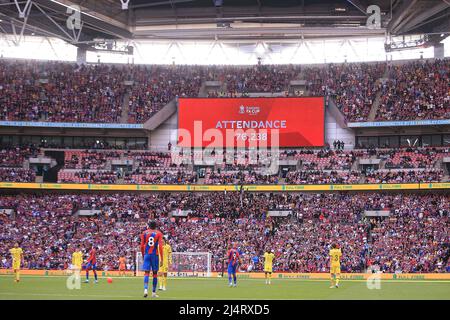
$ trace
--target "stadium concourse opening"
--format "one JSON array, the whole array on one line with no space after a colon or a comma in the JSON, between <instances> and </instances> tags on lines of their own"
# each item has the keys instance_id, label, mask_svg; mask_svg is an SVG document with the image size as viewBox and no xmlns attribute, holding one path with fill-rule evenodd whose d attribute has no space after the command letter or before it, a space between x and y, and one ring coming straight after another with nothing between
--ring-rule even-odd
<instances>
[{"instance_id":1,"label":"stadium concourse opening","mask_svg":"<svg viewBox=\"0 0 450 320\"><path fill-rule=\"evenodd\" d=\"M0 288L0 300L107 299L187 300L311 300L450 299L450 49L450 6L447 0L318 1L232 0L217 1L71 0L0 1ZM277 314L269 301L261 309L242 303L230 313Z\"/></svg>"}]
</instances>

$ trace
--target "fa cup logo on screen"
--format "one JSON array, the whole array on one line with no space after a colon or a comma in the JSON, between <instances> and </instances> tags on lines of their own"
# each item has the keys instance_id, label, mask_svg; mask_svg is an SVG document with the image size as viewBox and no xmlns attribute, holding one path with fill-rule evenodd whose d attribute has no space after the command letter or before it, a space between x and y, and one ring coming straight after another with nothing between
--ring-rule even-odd
<instances>
[{"instance_id":1,"label":"fa cup logo on screen","mask_svg":"<svg viewBox=\"0 0 450 320\"><path fill-rule=\"evenodd\" d=\"M239 108L239 112L237 113L241 114L256 115L260 112L260 107L254 106L247 106L241 105Z\"/></svg>"}]
</instances>

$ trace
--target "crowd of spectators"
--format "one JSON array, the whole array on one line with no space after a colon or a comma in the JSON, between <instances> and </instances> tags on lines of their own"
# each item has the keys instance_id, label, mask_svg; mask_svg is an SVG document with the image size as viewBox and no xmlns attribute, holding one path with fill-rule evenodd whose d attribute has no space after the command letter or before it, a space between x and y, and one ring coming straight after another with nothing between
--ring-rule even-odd
<instances>
[{"instance_id":1,"label":"crowd of spectators","mask_svg":"<svg viewBox=\"0 0 450 320\"><path fill-rule=\"evenodd\" d=\"M383 84L381 99L377 114L375 119L380 121L387 120L393 121L400 120L441 119L448 119L450 116L450 60L421 61L416 61L398 65L390 65L388 72L389 78L387 82Z\"/></svg>"},{"instance_id":2,"label":"crowd of spectators","mask_svg":"<svg viewBox=\"0 0 450 320\"><path fill-rule=\"evenodd\" d=\"M430 169L434 167L435 163L444 157L450 154L448 148L408 148L404 149L396 149L380 150L377 152L377 156L385 161L385 167L389 169L406 169L415 168Z\"/></svg>"},{"instance_id":3,"label":"crowd of spectators","mask_svg":"<svg viewBox=\"0 0 450 320\"><path fill-rule=\"evenodd\" d=\"M437 169L431 169L429 170L422 170L382 171L377 171L367 172L365 175L365 181L368 183L403 183L426 182L439 182L443 181L444 175L443 170Z\"/></svg>"},{"instance_id":4,"label":"crowd of spectators","mask_svg":"<svg viewBox=\"0 0 450 320\"><path fill-rule=\"evenodd\" d=\"M36 157L39 153L39 149L34 147L33 144L29 146L25 146L21 147L17 146L8 147L4 147L0 149L0 167L17 168L23 167L24 161L31 157Z\"/></svg>"},{"instance_id":5,"label":"crowd of spectators","mask_svg":"<svg viewBox=\"0 0 450 320\"><path fill-rule=\"evenodd\" d=\"M377 93L381 85L379 80L383 75L386 69L386 63L374 63L372 64L362 63L356 64L331 64L315 67L305 68L302 73L307 81L310 95L328 95L334 97L336 103L338 107L350 121L366 121Z\"/></svg>"},{"instance_id":6,"label":"crowd of spectators","mask_svg":"<svg viewBox=\"0 0 450 320\"><path fill-rule=\"evenodd\" d=\"M7 120L63 122L119 122L122 108L124 88L123 83L125 66L105 65L80 65L73 63L58 62L12 61L1 59L0 64L0 120Z\"/></svg>"},{"instance_id":7,"label":"crowd of spectators","mask_svg":"<svg viewBox=\"0 0 450 320\"><path fill-rule=\"evenodd\" d=\"M36 174L34 170L19 168L0 168L0 182L35 182L36 178Z\"/></svg>"},{"instance_id":8,"label":"crowd of spectators","mask_svg":"<svg viewBox=\"0 0 450 320\"><path fill-rule=\"evenodd\" d=\"M198 176L194 173L181 170L169 170L159 171L145 170L145 172L141 172L141 170L137 170L131 173L127 173L124 175L123 182L127 184L194 184L198 182Z\"/></svg>"},{"instance_id":9,"label":"crowd of spectators","mask_svg":"<svg viewBox=\"0 0 450 320\"><path fill-rule=\"evenodd\" d=\"M450 200L447 194L365 193L352 194L344 193L321 194L309 193L219 193L76 194L0 195L0 208L14 208L14 217L1 216L0 233L0 255L3 259L2 267L10 267L9 249L18 241L25 253L25 268L64 269L69 265L72 251L79 246L86 252L91 243L98 246L98 268L103 269L117 269L119 256L127 256L131 269L139 245L138 238L149 218L157 219L160 229L169 236L174 252L212 252L212 271L223 271L222 259L229 244L236 241L242 254L244 265L253 264L256 271L262 271L262 255L265 250L275 250L274 270L279 271L328 272L328 251L331 243L338 243L343 251L342 266L343 272L360 272L370 265L377 265L385 272L443 272L449 255L449 224ZM384 210L390 212L390 217L369 220L364 214L364 210ZM267 217L267 211L274 209L291 209L293 214L284 218ZM76 211L81 208L100 209L100 214L91 217L77 216ZM169 214L175 210L192 210L187 218L175 218Z\"/></svg>"},{"instance_id":10,"label":"crowd of spectators","mask_svg":"<svg viewBox=\"0 0 450 320\"><path fill-rule=\"evenodd\" d=\"M361 173L354 171L335 171L313 170L307 171L292 171L287 174L286 179L286 184L356 184L361 182Z\"/></svg>"},{"instance_id":11,"label":"crowd of spectators","mask_svg":"<svg viewBox=\"0 0 450 320\"><path fill-rule=\"evenodd\" d=\"M204 184L231 184L235 185L250 184L278 184L280 180L279 175L272 175L264 174L253 171L241 170L243 171L232 171L210 172L206 173Z\"/></svg>"},{"instance_id":12,"label":"crowd of spectators","mask_svg":"<svg viewBox=\"0 0 450 320\"><path fill-rule=\"evenodd\" d=\"M258 66L246 67L223 67L218 80L223 81L226 85L227 92L232 95L235 95L239 93L260 92L270 93L286 91L290 83L290 81L296 79L302 68L297 65L282 66L284 65L256 65Z\"/></svg>"},{"instance_id":13,"label":"crowd of spectators","mask_svg":"<svg viewBox=\"0 0 450 320\"><path fill-rule=\"evenodd\" d=\"M58 182L63 183L86 183L109 184L116 184L120 174L117 172L104 170L90 171L86 170L78 171L72 171L62 170L58 172Z\"/></svg>"},{"instance_id":14,"label":"crowd of spectators","mask_svg":"<svg viewBox=\"0 0 450 320\"><path fill-rule=\"evenodd\" d=\"M133 66L131 72L131 76L134 83L130 94L129 105L129 112L128 123L142 123L147 120L174 98L191 97L197 97L202 83L202 79L201 75L203 70L195 66L173 66L169 67L163 66Z\"/></svg>"},{"instance_id":15,"label":"crowd of spectators","mask_svg":"<svg viewBox=\"0 0 450 320\"><path fill-rule=\"evenodd\" d=\"M255 92L287 94L291 80L306 80L307 95L324 95L333 97L337 105L349 121L367 121L372 105L379 93L380 103L376 116L377 120L445 119L449 117L450 93L448 88L450 64L448 59L409 62L400 64L374 63L327 64L317 67L294 65L218 66L195 66L119 65L97 64L80 65L73 63L0 60L0 120L46 121L55 122L87 122L116 123L122 121L124 103L128 102L128 123L143 123L173 99L184 97L197 97L204 81L211 80L218 81L223 84L219 91L215 90L205 93L211 97L229 97L244 96Z\"/></svg>"}]
</instances>

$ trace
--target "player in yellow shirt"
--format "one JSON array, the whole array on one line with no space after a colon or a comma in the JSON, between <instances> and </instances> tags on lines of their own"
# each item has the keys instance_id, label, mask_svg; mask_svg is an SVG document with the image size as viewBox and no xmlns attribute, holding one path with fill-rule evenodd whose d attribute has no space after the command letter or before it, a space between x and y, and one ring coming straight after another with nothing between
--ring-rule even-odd
<instances>
[{"instance_id":1,"label":"player in yellow shirt","mask_svg":"<svg viewBox=\"0 0 450 320\"><path fill-rule=\"evenodd\" d=\"M81 271L82 267L83 259L83 255L78 246L77 249L73 252L72 257L72 267L74 271Z\"/></svg>"},{"instance_id":2,"label":"player in yellow shirt","mask_svg":"<svg viewBox=\"0 0 450 320\"><path fill-rule=\"evenodd\" d=\"M19 282L20 280L20 274L21 264L23 264L23 250L20 248L18 243L15 243L14 248L10 249L10 253L12 257L12 268L15 275L15 282Z\"/></svg>"},{"instance_id":3,"label":"player in yellow shirt","mask_svg":"<svg viewBox=\"0 0 450 320\"><path fill-rule=\"evenodd\" d=\"M271 283L272 274L273 268L273 261L275 257L273 250L270 252L268 252L268 251L264 253L264 267L265 279L265 283L270 285Z\"/></svg>"},{"instance_id":4,"label":"player in yellow shirt","mask_svg":"<svg viewBox=\"0 0 450 320\"><path fill-rule=\"evenodd\" d=\"M168 237L166 236L165 235L165 240L166 240L163 246L163 259L160 263L160 285L159 290L161 290L165 291L166 289L167 279L167 275L169 267L172 262L172 249L168 241Z\"/></svg>"},{"instance_id":5,"label":"player in yellow shirt","mask_svg":"<svg viewBox=\"0 0 450 320\"><path fill-rule=\"evenodd\" d=\"M340 272L341 274L340 265L340 261L342 254L342 252L338 245L333 243L329 252L330 260L330 268L331 284L330 288L339 288Z\"/></svg>"}]
</instances>

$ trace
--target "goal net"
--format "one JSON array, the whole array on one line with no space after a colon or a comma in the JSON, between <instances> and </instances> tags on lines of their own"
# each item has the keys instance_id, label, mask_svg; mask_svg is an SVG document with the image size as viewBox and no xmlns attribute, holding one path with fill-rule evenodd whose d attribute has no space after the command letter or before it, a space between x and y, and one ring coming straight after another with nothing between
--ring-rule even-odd
<instances>
[{"instance_id":1,"label":"goal net","mask_svg":"<svg viewBox=\"0 0 450 320\"><path fill-rule=\"evenodd\" d=\"M211 264L212 256L210 252L172 252L172 262L169 266L168 273L169 276L182 277L211 277ZM144 273L142 268L143 264L143 259L142 255L139 251L136 255L136 276L142 276Z\"/></svg>"}]
</instances>

